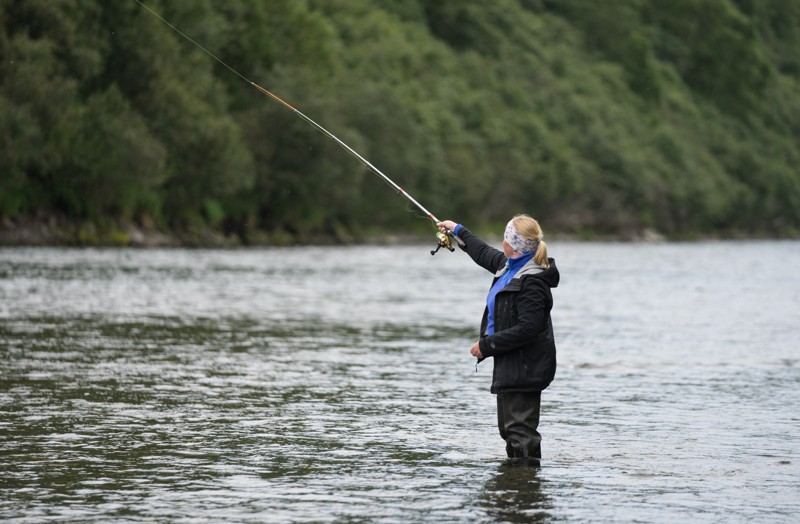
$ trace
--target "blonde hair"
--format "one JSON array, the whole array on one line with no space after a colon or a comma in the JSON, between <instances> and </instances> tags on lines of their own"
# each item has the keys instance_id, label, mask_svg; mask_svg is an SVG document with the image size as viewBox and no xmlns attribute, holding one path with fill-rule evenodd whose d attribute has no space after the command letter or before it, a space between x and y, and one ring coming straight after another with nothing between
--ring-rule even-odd
<instances>
[{"instance_id":1,"label":"blonde hair","mask_svg":"<svg viewBox=\"0 0 800 524\"><path fill-rule=\"evenodd\" d=\"M518 214L513 217L512 222L514 227L521 236L533 241L538 241L538 245L534 255L534 261L540 266L547 268L549 266L547 246L543 239L544 235L542 230L538 222L527 214Z\"/></svg>"}]
</instances>

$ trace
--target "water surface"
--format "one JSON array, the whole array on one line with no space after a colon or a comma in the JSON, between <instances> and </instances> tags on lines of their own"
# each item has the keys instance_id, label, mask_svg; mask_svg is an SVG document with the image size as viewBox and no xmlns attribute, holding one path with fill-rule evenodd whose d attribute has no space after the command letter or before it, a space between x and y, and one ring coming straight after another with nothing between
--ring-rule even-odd
<instances>
[{"instance_id":1,"label":"water surface","mask_svg":"<svg viewBox=\"0 0 800 524\"><path fill-rule=\"evenodd\" d=\"M476 368L467 351L474 341L490 277L461 253L428 255L429 246L226 250L0 249L0 451L4 471L0 485L0 519L19 522L120 520L282 522L503 522L597 521L792 522L800 511L800 242L719 242L651 245L554 243L549 247L563 275L553 313L560 358L556 380L543 396L543 463L540 469L510 468L503 465L504 446L496 431L490 360Z\"/></svg>"}]
</instances>

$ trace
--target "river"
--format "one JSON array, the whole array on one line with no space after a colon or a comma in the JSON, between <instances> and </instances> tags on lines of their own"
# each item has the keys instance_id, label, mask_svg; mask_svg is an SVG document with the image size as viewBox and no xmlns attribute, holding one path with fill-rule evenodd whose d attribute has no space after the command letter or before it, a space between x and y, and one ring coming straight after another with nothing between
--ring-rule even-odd
<instances>
[{"instance_id":1,"label":"river","mask_svg":"<svg viewBox=\"0 0 800 524\"><path fill-rule=\"evenodd\" d=\"M266 522L795 522L800 505L800 241L745 241L648 244L551 242L550 248L562 275L553 316L559 355L558 375L542 400L543 461L540 468L508 468L496 426L495 399L489 392L491 359L477 366L467 351L475 339L491 276L459 252L428 255L430 246L239 249L235 250L0 248L0 520L15 522L73 521Z\"/></svg>"}]
</instances>

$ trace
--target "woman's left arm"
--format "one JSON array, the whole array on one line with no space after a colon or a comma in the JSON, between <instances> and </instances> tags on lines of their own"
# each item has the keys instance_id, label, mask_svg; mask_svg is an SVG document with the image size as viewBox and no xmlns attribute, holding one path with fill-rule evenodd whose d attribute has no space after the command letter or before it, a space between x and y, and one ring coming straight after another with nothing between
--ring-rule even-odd
<instances>
[{"instance_id":1,"label":"woman's left arm","mask_svg":"<svg viewBox=\"0 0 800 524\"><path fill-rule=\"evenodd\" d=\"M509 328L481 338L479 342L480 351L483 357L495 356L515 350L528 344L544 329L549 311L550 293L546 285L538 279L529 277L524 280L517 299L517 313L518 319L517 324Z\"/></svg>"}]
</instances>

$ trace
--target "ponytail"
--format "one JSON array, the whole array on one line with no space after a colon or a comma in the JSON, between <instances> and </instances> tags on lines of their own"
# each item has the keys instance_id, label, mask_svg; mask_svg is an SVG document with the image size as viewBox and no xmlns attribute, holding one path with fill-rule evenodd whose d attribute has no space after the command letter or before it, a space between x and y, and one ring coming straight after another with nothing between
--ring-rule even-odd
<instances>
[{"instance_id":1,"label":"ponytail","mask_svg":"<svg viewBox=\"0 0 800 524\"><path fill-rule=\"evenodd\" d=\"M548 254L547 250L547 246L544 240L539 240L538 246L534 255L534 259L535 263L542 267L546 268L549 267Z\"/></svg>"}]
</instances>

